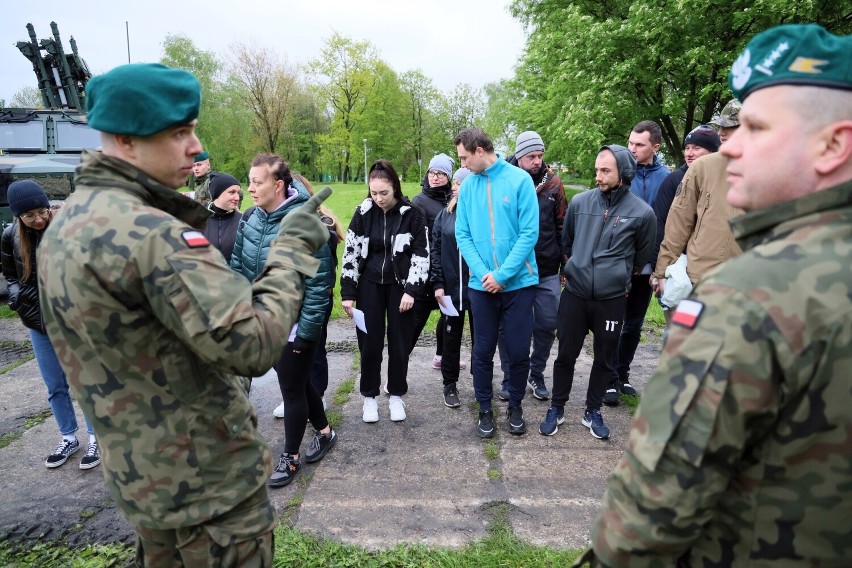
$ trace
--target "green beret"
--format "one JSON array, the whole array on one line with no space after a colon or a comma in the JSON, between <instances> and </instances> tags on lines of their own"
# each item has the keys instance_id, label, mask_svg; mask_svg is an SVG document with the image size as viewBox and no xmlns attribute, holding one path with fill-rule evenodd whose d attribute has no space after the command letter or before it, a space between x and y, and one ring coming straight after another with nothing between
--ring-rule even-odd
<instances>
[{"instance_id":1,"label":"green beret","mask_svg":"<svg viewBox=\"0 0 852 568\"><path fill-rule=\"evenodd\" d=\"M194 162L200 162L209 159L209 155L207 151L203 151L195 156L194 157Z\"/></svg>"},{"instance_id":2,"label":"green beret","mask_svg":"<svg viewBox=\"0 0 852 568\"><path fill-rule=\"evenodd\" d=\"M852 90L852 36L839 36L832 34L817 24L789 24L771 28L755 36L734 63L729 74L729 84L735 97L742 101L752 92L761 88L777 85L803 85Z\"/></svg>"},{"instance_id":3,"label":"green beret","mask_svg":"<svg viewBox=\"0 0 852 568\"><path fill-rule=\"evenodd\" d=\"M86 84L87 119L89 126L99 131L115 134L149 136L173 126L187 124L198 117L201 97L200 83L191 73L159 64L127 64L115 68L104 74L92 77Z\"/></svg>"}]
</instances>

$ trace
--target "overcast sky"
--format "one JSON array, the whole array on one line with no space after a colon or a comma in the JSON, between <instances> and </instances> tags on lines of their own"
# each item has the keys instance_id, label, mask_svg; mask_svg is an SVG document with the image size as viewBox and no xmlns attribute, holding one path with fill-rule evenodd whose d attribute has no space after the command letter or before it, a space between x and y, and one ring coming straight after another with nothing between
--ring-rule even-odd
<instances>
[{"instance_id":1,"label":"overcast sky","mask_svg":"<svg viewBox=\"0 0 852 568\"><path fill-rule=\"evenodd\" d=\"M438 88L447 91L463 81L479 87L489 82L511 77L526 40L523 27L508 14L508 0L307 0L295 2L264 0L213 0L186 2L178 0L132 0L126 3L114 0L3 0L0 21L0 98L8 101L23 86L37 86L30 62L15 48L16 41L29 41L26 24L33 23L38 40L51 37L50 22L56 21L65 50L70 53L69 38L73 36L93 75L127 62L126 21L129 26L131 62L153 62L161 59L163 39L169 34L183 34L191 38L196 46L224 58L235 41L275 49L290 62L302 64L320 55L324 40L336 32L356 40L369 40L397 73L420 68Z\"/></svg>"}]
</instances>

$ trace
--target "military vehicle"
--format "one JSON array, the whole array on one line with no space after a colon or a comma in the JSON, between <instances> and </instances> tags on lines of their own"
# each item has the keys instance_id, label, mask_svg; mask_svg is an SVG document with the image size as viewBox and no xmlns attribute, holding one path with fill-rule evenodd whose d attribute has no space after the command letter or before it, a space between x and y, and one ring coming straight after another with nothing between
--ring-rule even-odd
<instances>
[{"instance_id":1,"label":"military vehicle","mask_svg":"<svg viewBox=\"0 0 852 568\"><path fill-rule=\"evenodd\" d=\"M74 189L73 176L84 149L93 149L100 145L99 134L87 125L85 117L85 85L91 74L84 60L79 57L75 39L70 37L71 54L65 54L56 23L51 21L52 38L37 41L33 24L27 24L30 40L18 42L17 47L32 64L44 108L0 108L0 223L3 227L13 219L7 201L8 185L17 179L34 179L44 186L51 200L64 200Z\"/></svg>"}]
</instances>

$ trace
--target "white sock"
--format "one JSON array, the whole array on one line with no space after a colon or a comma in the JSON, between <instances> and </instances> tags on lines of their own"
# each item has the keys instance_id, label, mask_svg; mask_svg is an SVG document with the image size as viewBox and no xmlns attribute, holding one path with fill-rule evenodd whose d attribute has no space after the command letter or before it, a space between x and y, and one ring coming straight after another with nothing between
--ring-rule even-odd
<instances>
[{"instance_id":1,"label":"white sock","mask_svg":"<svg viewBox=\"0 0 852 568\"><path fill-rule=\"evenodd\" d=\"M89 444L93 444L96 443L96 438L94 434L89 434Z\"/></svg>"},{"instance_id":2,"label":"white sock","mask_svg":"<svg viewBox=\"0 0 852 568\"><path fill-rule=\"evenodd\" d=\"M75 434L71 434L67 435L63 435L63 440L70 442L72 442L76 440L76 438Z\"/></svg>"}]
</instances>

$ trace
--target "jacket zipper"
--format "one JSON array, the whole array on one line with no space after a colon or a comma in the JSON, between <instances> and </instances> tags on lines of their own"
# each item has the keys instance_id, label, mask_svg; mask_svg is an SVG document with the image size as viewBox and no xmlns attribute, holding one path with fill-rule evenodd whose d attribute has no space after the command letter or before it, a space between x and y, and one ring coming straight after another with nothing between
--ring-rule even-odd
<instances>
[{"instance_id":1,"label":"jacket zipper","mask_svg":"<svg viewBox=\"0 0 852 568\"><path fill-rule=\"evenodd\" d=\"M383 211L383 249L384 247L383 255L383 259L381 273L381 284L384 284L384 273L387 257L387 224L386 219L387 213Z\"/></svg>"}]
</instances>

